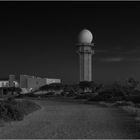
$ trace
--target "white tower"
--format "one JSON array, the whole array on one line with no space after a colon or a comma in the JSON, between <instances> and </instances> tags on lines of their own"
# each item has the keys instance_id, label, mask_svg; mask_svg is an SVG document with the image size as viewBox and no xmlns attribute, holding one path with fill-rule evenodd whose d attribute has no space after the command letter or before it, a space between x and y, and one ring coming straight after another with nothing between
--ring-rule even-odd
<instances>
[{"instance_id":1,"label":"white tower","mask_svg":"<svg viewBox=\"0 0 140 140\"><path fill-rule=\"evenodd\" d=\"M85 29L81 31L79 35L79 42L77 46L78 46L78 52L80 59L80 82L83 81L92 81L92 55L94 54L94 50L93 52L92 47L95 45L92 42L93 37L91 32L89 30Z\"/></svg>"}]
</instances>

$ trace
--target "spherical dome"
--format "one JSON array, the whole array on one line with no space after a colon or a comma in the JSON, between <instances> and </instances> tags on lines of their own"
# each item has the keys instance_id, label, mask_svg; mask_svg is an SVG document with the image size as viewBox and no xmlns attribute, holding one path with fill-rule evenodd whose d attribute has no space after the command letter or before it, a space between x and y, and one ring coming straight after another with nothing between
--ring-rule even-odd
<instances>
[{"instance_id":1,"label":"spherical dome","mask_svg":"<svg viewBox=\"0 0 140 140\"><path fill-rule=\"evenodd\" d=\"M79 35L79 39L78 37L79 40L79 43L91 43L93 39L93 38L92 34L89 30L85 29L81 31Z\"/></svg>"}]
</instances>

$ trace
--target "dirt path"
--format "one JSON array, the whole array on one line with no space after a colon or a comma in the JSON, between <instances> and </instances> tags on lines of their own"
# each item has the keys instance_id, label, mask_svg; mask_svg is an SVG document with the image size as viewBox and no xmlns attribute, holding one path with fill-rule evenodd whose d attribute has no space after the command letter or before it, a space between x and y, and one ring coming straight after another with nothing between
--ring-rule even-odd
<instances>
[{"instance_id":1,"label":"dirt path","mask_svg":"<svg viewBox=\"0 0 140 140\"><path fill-rule=\"evenodd\" d=\"M68 138L72 139L77 138L99 138L97 139L104 138L110 138L114 139L116 138L120 139L127 138L131 139L132 138L140 138L140 131L137 126L136 123L131 116L121 110L117 108L109 108L101 107L96 105L80 104L76 103L51 101L47 100L49 101L35 101L38 103L43 107L42 109L35 112L27 116L23 121L19 122L13 122L9 124L6 124L5 127L0 127L0 137L1 139L10 138L14 138L12 139L19 138L19 139L26 138L32 139L36 138L40 139L41 138L47 139L54 138L60 138L60 139L64 138Z\"/></svg>"}]
</instances>

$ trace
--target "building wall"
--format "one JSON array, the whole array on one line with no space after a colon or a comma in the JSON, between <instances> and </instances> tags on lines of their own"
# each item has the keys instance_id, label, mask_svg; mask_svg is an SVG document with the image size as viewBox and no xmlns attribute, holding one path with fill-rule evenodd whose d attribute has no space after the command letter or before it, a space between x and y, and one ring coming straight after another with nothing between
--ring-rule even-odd
<instances>
[{"instance_id":1,"label":"building wall","mask_svg":"<svg viewBox=\"0 0 140 140\"><path fill-rule=\"evenodd\" d=\"M39 87L43 86L47 84L46 81L46 79L44 78L37 78L38 85Z\"/></svg>"},{"instance_id":2,"label":"building wall","mask_svg":"<svg viewBox=\"0 0 140 140\"><path fill-rule=\"evenodd\" d=\"M29 75L20 75L20 88L28 88L27 82L28 76Z\"/></svg>"},{"instance_id":3,"label":"building wall","mask_svg":"<svg viewBox=\"0 0 140 140\"><path fill-rule=\"evenodd\" d=\"M10 83L7 79L7 81L0 81L0 87L11 87ZM17 81L13 81L14 85L13 83L14 87L19 87L19 85Z\"/></svg>"},{"instance_id":4,"label":"building wall","mask_svg":"<svg viewBox=\"0 0 140 140\"><path fill-rule=\"evenodd\" d=\"M27 86L28 84L27 88L31 90L34 89L36 89L37 88L36 81L34 78L30 77L28 77L27 82Z\"/></svg>"},{"instance_id":5,"label":"building wall","mask_svg":"<svg viewBox=\"0 0 140 140\"><path fill-rule=\"evenodd\" d=\"M47 84L56 83L61 83L61 80L60 79L56 79L44 78L32 76L24 75L20 75L20 88L25 88L29 90L29 91L33 90L31 91L38 89L38 88Z\"/></svg>"},{"instance_id":6,"label":"building wall","mask_svg":"<svg viewBox=\"0 0 140 140\"><path fill-rule=\"evenodd\" d=\"M46 78L46 84L57 83L61 83L61 79L54 79Z\"/></svg>"},{"instance_id":7,"label":"building wall","mask_svg":"<svg viewBox=\"0 0 140 140\"><path fill-rule=\"evenodd\" d=\"M6 81L0 81L0 87L9 87L9 81L8 80Z\"/></svg>"},{"instance_id":8,"label":"building wall","mask_svg":"<svg viewBox=\"0 0 140 140\"><path fill-rule=\"evenodd\" d=\"M33 89L33 90L37 89L42 86L46 84L45 79L44 78L36 77L28 77L27 82L28 87L29 89Z\"/></svg>"},{"instance_id":9,"label":"building wall","mask_svg":"<svg viewBox=\"0 0 140 140\"><path fill-rule=\"evenodd\" d=\"M15 85L15 81L14 83L15 79L15 75L9 75L9 85L10 87L14 87Z\"/></svg>"}]
</instances>

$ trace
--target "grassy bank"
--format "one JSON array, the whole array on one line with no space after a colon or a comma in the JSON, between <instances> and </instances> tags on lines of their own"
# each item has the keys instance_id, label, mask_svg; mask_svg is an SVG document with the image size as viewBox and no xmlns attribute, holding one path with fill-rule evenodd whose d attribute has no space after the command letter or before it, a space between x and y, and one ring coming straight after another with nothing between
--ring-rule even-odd
<instances>
[{"instance_id":1,"label":"grassy bank","mask_svg":"<svg viewBox=\"0 0 140 140\"><path fill-rule=\"evenodd\" d=\"M138 121L140 124L140 108L136 106L124 106L121 108L129 113L129 114L134 116L136 121Z\"/></svg>"},{"instance_id":2,"label":"grassy bank","mask_svg":"<svg viewBox=\"0 0 140 140\"><path fill-rule=\"evenodd\" d=\"M104 106L107 107L119 107L125 111L130 115L134 117L136 121L138 121L140 124L140 104L136 104L132 102L121 101L117 101L112 103L103 102L99 102L99 104Z\"/></svg>"},{"instance_id":3,"label":"grassy bank","mask_svg":"<svg viewBox=\"0 0 140 140\"><path fill-rule=\"evenodd\" d=\"M13 100L9 101L7 100L3 100L5 101L0 101L0 120L3 120L7 122L8 121L18 121L23 120L25 115L27 115L32 112L37 110L40 109L40 106L31 101L25 100Z\"/></svg>"}]
</instances>

